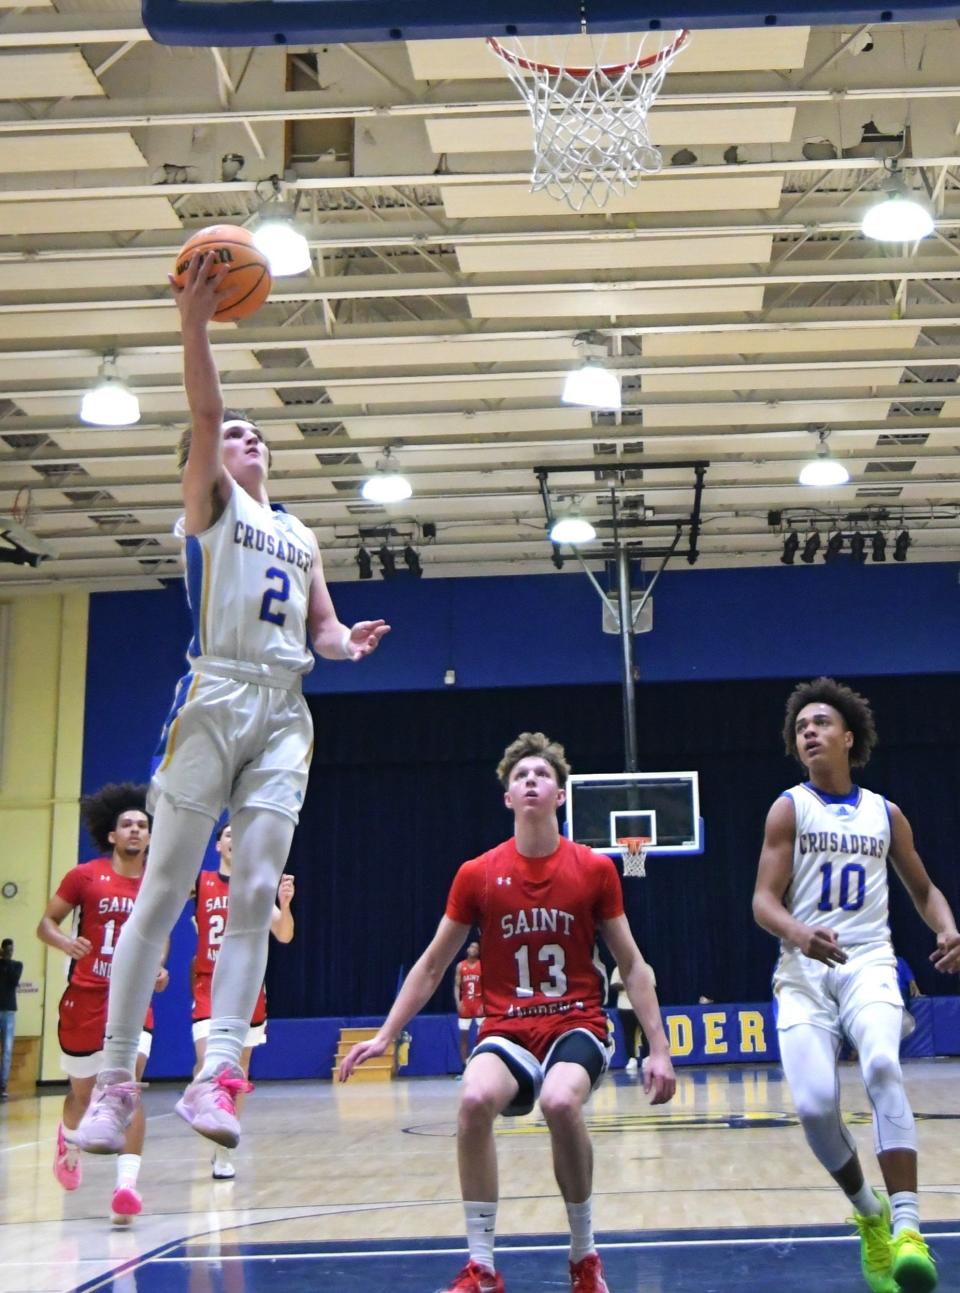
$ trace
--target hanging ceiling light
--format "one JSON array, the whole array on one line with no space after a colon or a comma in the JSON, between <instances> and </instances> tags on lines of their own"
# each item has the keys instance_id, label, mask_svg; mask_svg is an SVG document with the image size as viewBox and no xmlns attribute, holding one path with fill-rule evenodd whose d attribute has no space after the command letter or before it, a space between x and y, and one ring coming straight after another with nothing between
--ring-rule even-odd
<instances>
[{"instance_id":1,"label":"hanging ceiling light","mask_svg":"<svg viewBox=\"0 0 960 1293\"><path fill-rule=\"evenodd\" d=\"M588 332L578 334L574 339L574 346L582 348L583 355L578 366L570 371L565 378L561 399L564 403L605 410L619 410L622 406L620 382L616 374L607 369L604 362L609 357L605 341L599 334Z\"/></svg>"},{"instance_id":2,"label":"hanging ceiling light","mask_svg":"<svg viewBox=\"0 0 960 1293\"><path fill-rule=\"evenodd\" d=\"M780 560L782 564L790 565L794 564L796 555L799 548L799 537L796 531L792 531L784 537L783 550Z\"/></svg>"},{"instance_id":3,"label":"hanging ceiling light","mask_svg":"<svg viewBox=\"0 0 960 1293\"><path fill-rule=\"evenodd\" d=\"M934 220L930 210L925 204L916 200L907 185L894 160L889 167L889 178L885 185L883 198L868 209L862 220L861 226L863 234L878 241L905 242L914 242L928 236L934 230Z\"/></svg>"},{"instance_id":4,"label":"hanging ceiling light","mask_svg":"<svg viewBox=\"0 0 960 1293\"><path fill-rule=\"evenodd\" d=\"M907 550L911 546L912 542L909 532L902 530L895 540L894 547L893 560L896 562L905 562L907 559Z\"/></svg>"},{"instance_id":5,"label":"hanging ceiling light","mask_svg":"<svg viewBox=\"0 0 960 1293\"><path fill-rule=\"evenodd\" d=\"M370 580L373 576L372 563L372 559L368 550L361 544L356 554L356 560L360 580Z\"/></svg>"},{"instance_id":6,"label":"hanging ceiling light","mask_svg":"<svg viewBox=\"0 0 960 1293\"><path fill-rule=\"evenodd\" d=\"M401 473L396 459L388 446L377 463L375 471L361 486L361 495L367 501L384 504L404 501L412 496L412 486L409 480Z\"/></svg>"},{"instance_id":7,"label":"hanging ceiling light","mask_svg":"<svg viewBox=\"0 0 960 1293\"><path fill-rule=\"evenodd\" d=\"M805 564L813 564L815 559L816 554L820 547L821 542L819 533L814 530L808 537L805 542L803 550L801 554L801 561Z\"/></svg>"},{"instance_id":8,"label":"hanging ceiling light","mask_svg":"<svg viewBox=\"0 0 960 1293\"><path fill-rule=\"evenodd\" d=\"M260 211L260 222L253 232L253 243L267 259L272 277L292 276L305 273L313 267L308 241L293 225L293 205L283 200L280 178L275 175L263 182L272 184L272 192L266 199Z\"/></svg>"},{"instance_id":9,"label":"hanging ceiling light","mask_svg":"<svg viewBox=\"0 0 960 1293\"><path fill-rule=\"evenodd\" d=\"M823 557L824 562L828 563L832 563L837 560L843 548L844 544L843 535L839 530L829 536L824 552Z\"/></svg>"},{"instance_id":10,"label":"hanging ceiling light","mask_svg":"<svg viewBox=\"0 0 960 1293\"><path fill-rule=\"evenodd\" d=\"M856 564L863 564L866 560L866 542L864 534L859 531L855 531L851 537L850 544L851 557Z\"/></svg>"},{"instance_id":11,"label":"hanging ceiling light","mask_svg":"<svg viewBox=\"0 0 960 1293\"><path fill-rule=\"evenodd\" d=\"M140 421L140 408L139 401L116 372L116 357L108 354L102 361L98 384L85 393L82 399L79 415L82 421L91 425L117 427L132 425Z\"/></svg>"},{"instance_id":12,"label":"hanging ceiling light","mask_svg":"<svg viewBox=\"0 0 960 1293\"><path fill-rule=\"evenodd\" d=\"M555 544L563 544L575 546L593 541L596 537L596 531L594 527L587 519L576 513L571 513L556 520L551 527L549 534L550 541Z\"/></svg>"},{"instance_id":13,"label":"hanging ceiling light","mask_svg":"<svg viewBox=\"0 0 960 1293\"><path fill-rule=\"evenodd\" d=\"M874 562L886 562L886 550L887 544L886 539L882 531L876 530L872 537L872 558Z\"/></svg>"},{"instance_id":14,"label":"hanging ceiling light","mask_svg":"<svg viewBox=\"0 0 960 1293\"><path fill-rule=\"evenodd\" d=\"M819 441L816 457L804 465L799 474L798 480L801 485L812 487L828 487L846 484L850 478L849 470L831 456L827 444L829 432L826 428L822 428L817 432Z\"/></svg>"}]
</instances>

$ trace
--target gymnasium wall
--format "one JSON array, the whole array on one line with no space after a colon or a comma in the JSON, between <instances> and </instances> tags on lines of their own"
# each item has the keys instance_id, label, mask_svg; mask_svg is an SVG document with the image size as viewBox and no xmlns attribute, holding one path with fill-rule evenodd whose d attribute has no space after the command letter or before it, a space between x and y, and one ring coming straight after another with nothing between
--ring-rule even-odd
<instances>
[{"instance_id":1,"label":"gymnasium wall","mask_svg":"<svg viewBox=\"0 0 960 1293\"><path fill-rule=\"evenodd\" d=\"M502 748L522 727L542 727L565 741L578 771L614 771L622 766L618 642L600 631L600 602L585 576L563 572L540 577L335 584L332 591L342 620L385 616L394 628L375 657L357 665L320 661L306 684L318 731L311 786L290 863L297 876L297 937L290 947L273 946L268 981L272 1014L293 1017L382 1014L392 998L398 977L432 933L456 864L507 835L509 826L491 770ZM913 818L922 850L954 902L960 900L952 861L960 822L955 794L960 764L954 717L960 710L955 646L960 638L960 593L957 565L852 566L722 571L668 571L656 588L653 632L637 641L641 767L700 769L708 844L703 858L653 864L649 879L626 886L631 920L658 971L664 1003L690 1003L703 993L719 1000L756 1001L768 998L774 945L750 920L749 898L764 815L774 796L797 776L778 744L784 698L795 680L826 670L858 682L876 702L883 746L863 783L881 788ZM108 779L143 777L179 673L189 632L181 587L156 593L96 594L91 598L83 788L91 791ZM183 919L173 940L171 988L158 1000L156 1076L187 1072L190 1060L187 971L194 936ZM944 987L926 963L930 938L899 894L893 908L898 942L928 993ZM430 1009L450 1009L448 983ZM139 650L114 648L133 639Z\"/></svg>"},{"instance_id":2,"label":"gymnasium wall","mask_svg":"<svg viewBox=\"0 0 960 1293\"><path fill-rule=\"evenodd\" d=\"M0 777L0 886L7 886L10 896L0 896L0 936L15 939L15 957L25 964L18 995L17 1036L40 1037L44 1015L56 1019L56 1005L65 984L65 963L36 939L35 929L50 894L76 858L85 682L88 598L84 593L19 597L5 603L4 630L0 641L2 726ZM42 1076L59 1076L55 1032L48 1030L40 1061Z\"/></svg>"}]
</instances>

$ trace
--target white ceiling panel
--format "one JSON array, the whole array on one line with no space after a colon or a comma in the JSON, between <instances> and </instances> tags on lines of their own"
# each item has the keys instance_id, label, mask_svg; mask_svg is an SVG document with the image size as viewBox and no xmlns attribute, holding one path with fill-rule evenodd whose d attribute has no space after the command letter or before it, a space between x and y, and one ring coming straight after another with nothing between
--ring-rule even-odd
<instances>
[{"instance_id":1,"label":"white ceiling panel","mask_svg":"<svg viewBox=\"0 0 960 1293\"><path fill-rule=\"evenodd\" d=\"M47 99L66 97L103 97L105 90L78 49L53 51L0 54L0 100ZM69 161L69 154L65 153L64 160Z\"/></svg>"},{"instance_id":2,"label":"white ceiling panel","mask_svg":"<svg viewBox=\"0 0 960 1293\"><path fill-rule=\"evenodd\" d=\"M104 131L87 133L78 132L71 134L68 157L64 156L64 142L54 134L10 135L0 136L0 172L21 173L55 171L68 165L71 170L127 168L143 167L146 163L144 155L129 132Z\"/></svg>"},{"instance_id":3,"label":"white ceiling panel","mask_svg":"<svg viewBox=\"0 0 960 1293\"><path fill-rule=\"evenodd\" d=\"M69 286L70 290L130 287L157 287L164 284L173 264L172 252L169 256L116 258L59 259L0 262L0 291L46 291L54 293ZM4 207L0 205L0 222L5 217Z\"/></svg>"},{"instance_id":4,"label":"white ceiling panel","mask_svg":"<svg viewBox=\"0 0 960 1293\"><path fill-rule=\"evenodd\" d=\"M722 373L644 373L642 377L642 389L648 393L691 392L703 391L800 390L807 392L829 388L857 388L895 385L899 383L903 370L902 364L884 367L851 370L823 369L794 371L766 368L761 372L745 370Z\"/></svg>"},{"instance_id":5,"label":"white ceiling panel","mask_svg":"<svg viewBox=\"0 0 960 1293\"><path fill-rule=\"evenodd\" d=\"M588 409L559 406L545 410L508 409L489 411L484 410L447 413L429 413L403 424L403 439L460 435L468 439L486 435L500 436L509 431L516 433L530 432L575 431L592 427L592 416ZM347 418L342 422L349 435L372 437L381 431L385 439L393 439L397 430L397 422L387 417Z\"/></svg>"},{"instance_id":6,"label":"white ceiling panel","mask_svg":"<svg viewBox=\"0 0 960 1293\"><path fill-rule=\"evenodd\" d=\"M115 338L114 345L128 344L132 335L159 332L179 334L179 319L175 308L158 306L123 310L73 311L63 315L54 312L9 314L0 315L0 340L19 341L30 339L54 339L61 343L64 337L84 337L99 336Z\"/></svg>"},{"instance_id":7,"label":"white ceiling panel","mask_svg":"<svg viewBox=\"0 0 960 1293\"><path fill-rule=\"evenodd\" d=\"M700 31L693 33L686 47L679 53L668 77L668 86L672 76L711 72L787 70L804 67L810 28L800 26ZM435 81L490 79L507 76L500 62L481 39L429 40L406 43L415 79ZM606 36L566 36L523 41L529 55L539 61L588 66L597 62L620 63L633 59L644 35L637 33ZM660 47L657 38L645 53Z\"/></svg>"},{"instance_id":8,"label":"white ceiling panel","mask_svg":"<svg viewBox=\"0 0 960 1293\"><path fill-rule=\"evenodd\" d=\"M643 179L637 187L618 197L612 197L605 208L607 214L645 213L668 214L730 210L772 210L779 207L783 176L737 176L699 179L677 179L662 176ZM447 186L441 185L441 197L447 216L456 219L483 216L561 217L576 218L574 213L563 203L545 193L532 193L528 187L514 184L486 184Z\"/></svg>"},{"instance_id":9,"label":"white ceiling panel","mask_svg":"<svg viewBox=\"0 0 960 1293\"><path fill-rule=\"evenodd\" d=\"M738 402L728 403L707 403L645 407L643 424L656 427L715 425L761 426L765 424L796 423L820 424L847 421L884 420L889 412L889 401L863 399L846 402L829 401L771 401L752 404Z\"/></svg>"},{"instance_id":10,"label":"white ceiling panel","mask_svg":"<svg viewBox=\"0 0 960 1293\"><path fill-rule=\"evenodd\" d=\"M441 376L433 376L427 381L404 384L383 383L378 385L354 384L338 381L329 382L327 389L337 402L365 404L418 404L427 402L476 401L485 399L544 398L558 399L564 380L563 373L558 372L555 379L489 379L472 382L460 381L448 381Z\"/></svg>"},{"instance_id":11,"label":"white ceiling panel","mask_svg":"<svg viewBox=\"0 0 960 1293\"><path fill-rule=\"evenodd\" d=\"M518 293L476 296L468 294L468 302L474 318L586 318L607 317L621 319L640 316L665 316L697 312L707 314L759 310L763 302L763 287L725 288L710 292L700 288L650 288L634 290L611 291L595 286L582 292L539 293L533 289Z\"/></svg>"},{"instance_id":12,"label":"white ceiling panel","mask_svg":"<svg viewBox=\"0 0 960 1293\"><path fill-rule=\"evenodd\" d=\"M159 196L138 198L52 200L48 201L13 201L0 204L0 226L5 234L75 234L85 232L141 232L149 230L182 229L181 222L169 200Z\"/></svg>"},{"instance_id":13,"label":"white ceiling panel","mask_svg":"<svg viewBox=\"0 0 960 1293\"><path fill-rule=\"evenodd\" d=\"M651 357L692 356L700 357L733 355L792 354L850 351L910 350L916 343L920 328L909 322L872 327L857 327L855 322L840 328L791 328L787 325L765 331L703 332L688 331L681 334L649 334L643 338L643 353Z\"/></svg>"},{"instance_id":14,"label":"white ceiling panel","mask_svg":"<svg viewBox=\"0 0 960 1293\"><path fill-rule=\"evenodd\" d=\"M566 337L524 340L521 336L508 339L447 339L442 341L396 342L389 347L389 353L384 352L381 345L379 354L369 345L350 346L320 342L309 343L306 348L313 364L319 369L370 368L373 362L387 362L390 367L435 367L445 365L458 365L561 361L573 359L576 353L572 336Z\"/></svg>"},{"instance_id":15,"label":"white ceiling panel","mask_svg":"<svg viewBox=\"0 0 960 1293\"><path fill-rule=\"evenodd\" d=\"M53 379L83 381L94 378L100 370L100 356L92 353L88 355L38 355L34 352L27 356L20 356L15 351L0 355L0 381L31 381L39 383ZM179 349L154 353L122 353L119 360L119 369L122 377L155 376L171 377L178 386L181 380L181 357ZM218 361L223 372L248 369L261 370L257 359L250 349L218 350Z\"/></svg>"},{"instance_id":16,"label":"white ceiling panel","mask_svg":"<svg viewBox=\"0 0 960 1293\"><path fill-rule=\"evenodd\" d=\"M795 110L792 106L780 107L686 111L666 110L655 111L650 118L650 137L660 147L788 142L793 132ZM446 117L427 119L426 126L431 147L436 153L457 154L531 151L533 146L532 125L527 115L500 116Z\"/></svg>"},{"instance_id":17,"label":"white ceiling panel","mask_svg":"<svg viewBox=\"0 0 960 1293\"><path fill-rule=\"evenodd\" d=\"M555 242L456 245L455 249L461 270L468 273L492 273L514 271L544 272L569 270L666 268L702 264L730 265L735 264L768 265L774 238L769 234L676 239L590 240Z\"/></svg>"}]
</instances>

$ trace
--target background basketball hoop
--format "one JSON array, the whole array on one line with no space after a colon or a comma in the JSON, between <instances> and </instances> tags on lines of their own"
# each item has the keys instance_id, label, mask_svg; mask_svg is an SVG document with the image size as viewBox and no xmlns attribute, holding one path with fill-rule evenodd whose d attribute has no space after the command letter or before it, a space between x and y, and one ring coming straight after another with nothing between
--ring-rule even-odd
<instances>
[{"instance_id":1,"label":"background basketball hoop","mask_svg":"<svg viewBox=\"0 0 960 1293\"><path fill-rule=\"evenodd\" d=\"M645 863L647 851L651 841L648 837L631 837L618 837L618 843L622 849L623 874L625 878L645 878L646 874Z\"/></svg>"},{"instance_id":2,"label":"background basketball hoop","mask_svg":"<svg viewBox=\"0 0 960 1293\"><path fill-rule=\"evenodd\" d=\"M662 154L650 141L646 120L671 63L690 38L688 30L661 35L659 49L643 55L649 34L642 36L634 57L626 62L602 62L602 43L595 63L586 67L539 60L529 54L517 37L508 45L490 36L487 42L527 104L533 126L534 168L530 179L533 192L544 190L579 212L588 200L600 207L628 187L636 187L641 176L661 170Z\"/></svg>"}]
</instances>

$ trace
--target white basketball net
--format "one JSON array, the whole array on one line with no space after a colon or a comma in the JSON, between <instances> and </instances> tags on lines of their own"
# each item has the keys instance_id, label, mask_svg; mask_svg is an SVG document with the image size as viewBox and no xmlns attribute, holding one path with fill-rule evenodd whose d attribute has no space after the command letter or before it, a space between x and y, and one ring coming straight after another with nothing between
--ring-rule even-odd
<instances>
[{"instance_id":1,"label":"white basketball net","mask_svg":"<svg viewBox=\"0 0 960 1293\"><path fill-rule=\"evenodd\" d=\"M650 840L638 838L621 838L618 842L623 849L622 856L623 874L625 878L645 878L646 874L645 862Z\"/></svg>"},{"instance_id":2,"label":"white basketball net","mask_svg":"<svg viewBox=\"0 0 960 1293\"><path fill-rule=\"evenodd\" d=\"M616 65L597 63L589 67L570 67L538 61L526 53L519 39L513 38L510 47L490 37L487 43L501 61L529 109L533 127L535 162L531 178L532 192L545 191L579 212L588 201L603 208L612 195L621 196L626 188L636 187L642 176L661 170L662 152L649 140L647 115L662 86L668 68L687 41L688 33L664 34L659 51L643 56L644 38L631 63Z\"/></svg>"}]
</instances>

